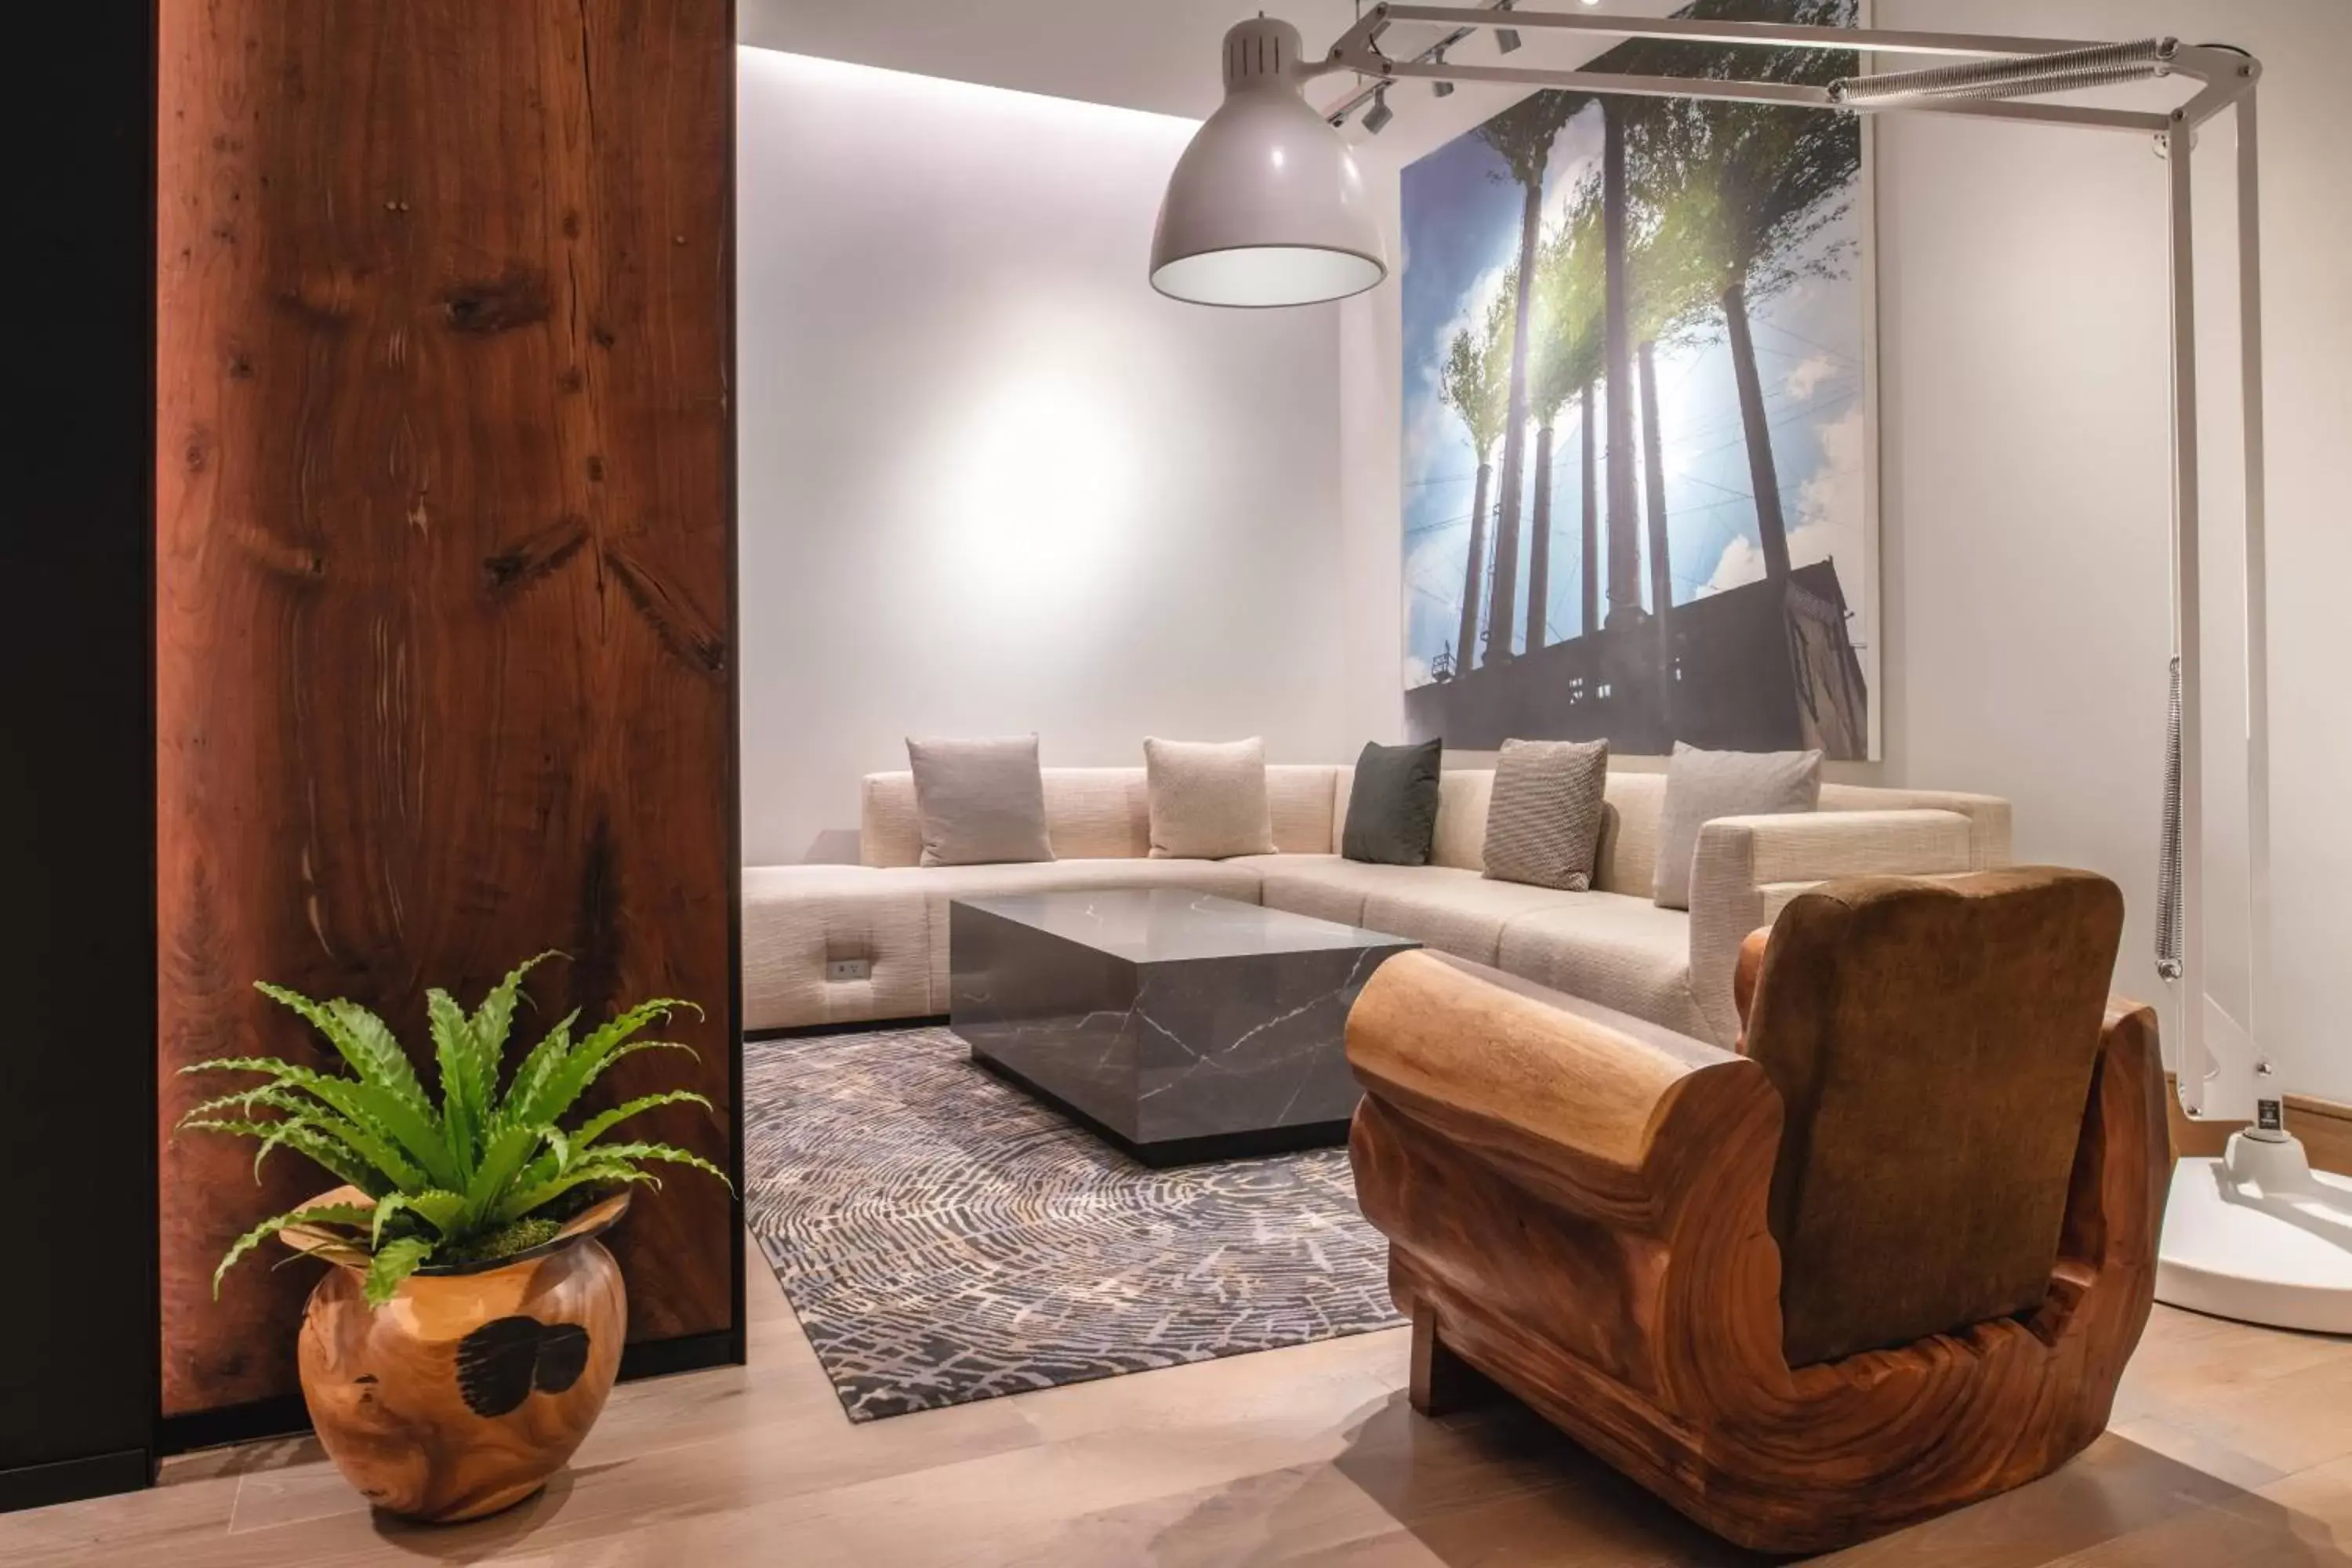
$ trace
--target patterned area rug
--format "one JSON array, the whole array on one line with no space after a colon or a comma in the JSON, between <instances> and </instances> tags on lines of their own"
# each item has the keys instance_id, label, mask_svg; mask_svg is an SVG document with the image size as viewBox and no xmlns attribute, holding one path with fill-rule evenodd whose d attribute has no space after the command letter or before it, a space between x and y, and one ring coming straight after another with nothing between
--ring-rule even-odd
<instances>
[{"instance_id":1,"label":"patterned area rug","mask_svg":"<svg viewBox=\"0 0 2352 1568\"><path fill-rule=\"evenodd\" d=\"M751 1228L853 1421L1381 1329L1401 1322L1387 1295L1384 1240L1359 1214L1344 1149L1155 1171L1141 1165L970 1062L965 1046L943 1026L745 1044L747 1207Z\"/></svg>"}]
</instances>

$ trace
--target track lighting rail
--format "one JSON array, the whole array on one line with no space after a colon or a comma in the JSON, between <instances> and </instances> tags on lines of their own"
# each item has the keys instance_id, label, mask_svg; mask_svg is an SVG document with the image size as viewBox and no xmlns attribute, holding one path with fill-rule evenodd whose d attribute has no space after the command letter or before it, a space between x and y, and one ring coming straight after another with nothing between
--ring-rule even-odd
<instances>
[{"instance_id":1,"label":"track lighting rail","mask_svg":"<svg viewBox=\"0 0 2352 1568\"><path fill-rule=\"evenodd\" d=\"M2069 73L2074 60L2114 56L2116 46L2080 40L1544 12L1517 7L1381 4L1370 7L1334 45L1314 72L1352 71L1372 84L1324 111L1336 124L1371 101L1379 85L1403 79L1545 88L1637 96L1694 98L1862 111L1898 108L2159 135L2180 124L2200 125L2251 90L2258 71L2249 58L2231 48L2159 41L2126 47L2149 51L2125 68ZM1777 81L1636 75L1571 68L1486 65L1438 57L1473 33L1505 28L1779 48L1820 48L1873 55L1949 57L1979 63L1896 73L1900 87L1861 74L1832 88ZM2182 76L2200 87L2190 101L2169 111L2021 101L2009 94L2044 93L2166 76ZM1391 58L1380 46L1389 28L1400 24L1447 26L1445 38L1410 59ZM1951 79L1972 84L1964 95L1931 84Z\"/></svg>"}]
</instances>

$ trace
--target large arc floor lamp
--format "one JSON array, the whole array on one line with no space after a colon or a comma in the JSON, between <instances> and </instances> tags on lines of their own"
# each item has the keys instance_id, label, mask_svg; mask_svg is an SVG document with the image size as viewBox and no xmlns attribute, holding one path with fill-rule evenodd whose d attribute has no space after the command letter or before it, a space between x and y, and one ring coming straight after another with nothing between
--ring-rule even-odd
<instances>
[{"instance_id":1,"label":"large arc floor lamp","mask_svg":"<svg viewBox=\"0 0 2352 1568\"><path fill-rule=\"evenodd\" d=\"M1402 79L1781 105L1846 113L1937 112L2148 136L2165 160L2169 224L2174 654L2158 920L2158 973L2173 996L2180 1101L2191 1118L2252 1123L2231 1138L2224 1157L2179 1162L2166 1217L2158 1295L2174 1305L2281 1327L2352 1333L2352 1181L2312 1171L2301 1142L2284 1129L2280 1087L2264 1047L2271 947L2269 738L2256 88L2261 66L2242 49L2164 38L2110 43L1732 21L1538 13L1502 1L1492 6L1376 4L1319 58L1307 59L1296 27L1264 16L1234 26L1223 41L1224 104L1202 126L1172 174L1151 249L1151 284L1174 298L1222 306L1286 306L1342 298L1376 286L1388 271L1381 227L1339 123L1365 104L1385 122L1387 85ZM2248 1000L2238 1017L2209 995L2203 844L2202 588L2191 146L2199 127L2231 110L2236 139L2238 391L2243 423L2246 721ZM1448 55L1484 28L1509 53L1521 32L1539 30L1734 46L1855 51L1862 58L1942 57L1925 68L1856 74L1822 86L1761 79L1664 77L1476 63ZM2190 89L2178 108L2150 110L2039 101L2053 94L2168 78ZM1444 38L1409 58L1391 58L1381 41L1398 23L1447 28ZM1305 81L1348 71L1365 85L1330 110L1306 102Z\"/></svg>"}]
</instances>

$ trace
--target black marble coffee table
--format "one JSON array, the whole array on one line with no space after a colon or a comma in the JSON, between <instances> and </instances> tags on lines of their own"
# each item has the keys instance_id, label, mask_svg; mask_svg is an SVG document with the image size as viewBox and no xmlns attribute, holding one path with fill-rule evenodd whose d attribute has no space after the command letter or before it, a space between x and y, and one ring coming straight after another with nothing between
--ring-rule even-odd
<instances>
[{"instance_id":1,"label":"black marble coffee table","mask_svg":"<svg viewBox=\"0 0 2352 1568\"><path fill-rule=\"evenodd\" d=\"M1360 1092L1344 1058L1345 1017L1364 981L1385 958L1419 944L1401 938L1212 896L1162 889L1031 894L953 900L950 909L950 1024L978 1061L1077 1118L1138 1158L1156 1165L1343 1142Z\"/></svg>"}]
</instances>

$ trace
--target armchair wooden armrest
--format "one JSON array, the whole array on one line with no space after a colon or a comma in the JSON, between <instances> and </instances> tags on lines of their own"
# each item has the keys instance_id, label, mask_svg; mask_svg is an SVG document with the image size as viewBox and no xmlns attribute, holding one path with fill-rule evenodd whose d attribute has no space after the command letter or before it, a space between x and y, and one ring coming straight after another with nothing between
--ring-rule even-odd
<instances>
[{"instance_id":1,"label":"armchair wooden armrest","mask_svg":"<svg viewBox=\"0 0 2352 1568\"><path fill-rule=\"evenodd\" d=\"M1380 1114L1418 1125L1535 1194L1579 1216L1643 1234L1659 1235L1695 1168L1739 1131L1769 1146L1778 1132L1777 1101L1759 1070L1732 1052L1507 976L1424 951L1391 958L1368 981L1348 1020L1347 1047L1350 1063Z\"/></svg>"}]
</instances>

